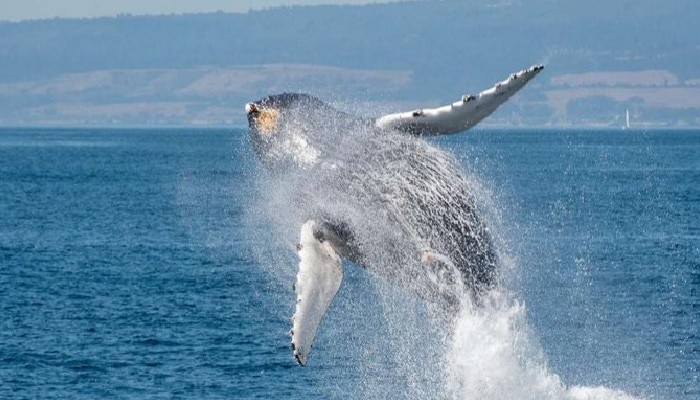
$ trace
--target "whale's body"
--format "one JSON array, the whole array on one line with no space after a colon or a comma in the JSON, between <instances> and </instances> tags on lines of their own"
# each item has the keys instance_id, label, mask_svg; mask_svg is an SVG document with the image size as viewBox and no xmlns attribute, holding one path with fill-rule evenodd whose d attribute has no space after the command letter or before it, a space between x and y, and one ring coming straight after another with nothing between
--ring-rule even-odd
<instances>
[{"instance_id":1,"label":"whale's body","mask_svg":"<svg viewBox=\"0 0 700 400\"><path fill-rule=\"evenodd\" d=\"M497 262L491 238L474 197L472 187L452 157L421 139L420 135L455 133L469 128L489 114L541 70L540 65L519 72L476 97L467 95L459 102L444 107L389 115L377 118L354 117L339 111L311 96L300 94L280 94L246 105L253 144L263 163L286 182L287 196L300 207L299 270L295 287L297 302L292 331L292 345L297 363L305 365L319 325L342 281L342 259L350 260L402 286L444 309L455 310L464 291L476 295L496 284Z\"/></svg>"}]
</instances>

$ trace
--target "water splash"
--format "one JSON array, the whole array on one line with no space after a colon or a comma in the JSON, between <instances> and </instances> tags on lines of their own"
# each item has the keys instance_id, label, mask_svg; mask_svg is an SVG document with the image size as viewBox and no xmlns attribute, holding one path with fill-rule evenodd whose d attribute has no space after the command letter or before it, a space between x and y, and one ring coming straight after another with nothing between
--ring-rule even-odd
<instances>
[{"instance_id":1,"label":"water splash","mask_svg":"<svg viewBox=\"0 0 700 400\"><path fill-rule=\"evenodd\" d=\"M630 400L635 398L624 392L603 387L567 387L559 376L549 371L545 357L536 338L527 323L526 308L522 302L502 290L495 290L485 296L483 304L477 307L466 301L456 322L453 337L444 363L450 372L449 387L453 399L552 399L571 400L575 399L598 400Z\"/></svg>"},{"instance_id":2,"label":"water splash","mask_svg":"<svg viewBox=\"0 0 700 400\"><path fill-rule=\"evenodd\" d=\"M303 151L314 153L313 164L298 162L299 147L284 145L292 142L283 137L275 155L292 155L281 170L262 175L259 181L260 199L252 208L256 218L262 216L271 223L264 242L267 247L259 252L261 262L279 282L293 282L295 262L292 255L299 228L305 219L318 213L348 222L355 232L366 258L380 273L365 281L375 293L363 295L377 301L364 301L360 311L357 304L343 303L342 296L334 322L342 326L320 328L330 331L332 345L342 350L332 354L345 357L351 351L360 353L361 365L349 370L360 375L353 397L376 398L395 398L623 400L635 398L624 392L604 387L567 386L558 375L550 371L536 336L528 325L526 307L505 284L484 294L476 305L468 295L463 298L460 313L448 320L408 290L416 273L397 275L394 271L415 269L415 243L397 238L396 232L406 232L399 219L420 223L416 216L427 211L411 209L408 205L392 210L399 220L387 218L387 202L376 202L376 191L397 186L425 191L423 199L448 194L456 186L470 188L470 203L478 210L482 222L469 221L475 231L489 235L494 241L500 262L501 280L506 282L518 263L508 253L500 221L500 209L492 200L487 188L475 177L450 171L456 163L450 155L421 140L384 132L382 136L360 126L335 124L332 116L307 115L312 124L297 115L279 133L304 140ZM435 175L427 177L431 185L416 184L416 178L426 179L425 175L415 175L415 161L430 157L429 167L438 169ZM270 242L283 243L285 256L270 250ZM450 243L450 237L432 237L433 243ZM347 396L347 388L335 394L339 397ZM403 152L398 158L391 152L398 148ZM349 335L352 330L359 331L362 338ZM359 314L370 321L357 322Z\"/></svg>"}]
</instances>

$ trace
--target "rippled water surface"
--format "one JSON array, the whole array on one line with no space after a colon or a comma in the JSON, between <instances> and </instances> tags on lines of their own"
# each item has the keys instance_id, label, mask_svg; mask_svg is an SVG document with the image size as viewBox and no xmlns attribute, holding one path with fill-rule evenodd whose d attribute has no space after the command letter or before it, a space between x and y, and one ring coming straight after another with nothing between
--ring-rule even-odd
<instances>
[{"instance_id":1,"label":"rippled water surface","mask_svg":"<svg viewBox=\"0 0 700 400\"><path fill-rule=\"evenodd\" d=\"M698 399L700 388L700 131L479 131L433 140L434 144L453 153L481 183L499 216L496 231L506 267L508 307L461 316L454 337L424 323L420 302L352 264L347 266L344 284L320 331L309 367L297 367L292 358L287 333L294 304L289 273L297 261L292 247L267 233L275 220L259 218L259 167L243 130L1 129L0 140L0 398L517 398L520 389L546 387L551 398L610 398L614 395L661 399Z\"/></svg>"}]
</instances>

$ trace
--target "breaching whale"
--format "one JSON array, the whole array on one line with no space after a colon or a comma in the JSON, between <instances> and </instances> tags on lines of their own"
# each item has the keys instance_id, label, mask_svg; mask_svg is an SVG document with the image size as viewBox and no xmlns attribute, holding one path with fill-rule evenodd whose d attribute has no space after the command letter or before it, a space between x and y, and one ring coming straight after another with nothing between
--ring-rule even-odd
<instances>
[{"instance_id":1,"label":"breaching whale","mask_svg":"<svg viewBox=\"0 0 700 400\"><path fill-rule=\"evenodd\" d=\"M413 292L444 310L457 311L464 292L476 296L494 286L497 280L497 259L488 229L483 220L469 183L449 154L430 145L420 136L452 134L469 129L488 116L543 69L540 64L509 75L507 79L476 95L466 94L458 101L439 108L423 109L375 117L359 117L340 111L316 98L305 94L291 93L273 95L245 105L253 147L264 165L287 183L285 196L299 209L298 271L295 284L296 306L291 330L293 355L300 365L306 365L313 342L322 319L341 285L344 259L355 263Z\"/></svg>"}]
</instances>

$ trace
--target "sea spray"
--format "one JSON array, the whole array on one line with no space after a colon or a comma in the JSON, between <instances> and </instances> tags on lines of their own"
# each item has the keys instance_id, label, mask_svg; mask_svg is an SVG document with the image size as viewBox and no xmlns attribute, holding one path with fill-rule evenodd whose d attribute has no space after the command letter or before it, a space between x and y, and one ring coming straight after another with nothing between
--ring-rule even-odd
<instances>
[{"instance_id":1,"label":"sea spray","mask_svg":"<svg viewBox=\"0 0 700 400\"><path fill-rule=\"evenodd\" d=\"M450 375L450 388L454 398L465 399L553 399L564 398L564 388L558 376L549 374L541 352L536 343L532 341L526 321L525 308L519 301L512 299L500 290L495 290L482 297L480 305L476 306L466 299L456 322L451 345L446 356L446 365Z\"/></svg>"},{"instance_id":2,"label":"sea spray","mask_svg":"<svg viewBox=\"0 0 700 400\"><path fill-rule=\"evenodd\" d=\"M455 327L451 343L445 355L445 366L449 374L449 389L454 399L504 400L508 399L597 400L630 400L634 398L621 391L600 387L577 387L568 388L557 375L548 370L545 357L536 338L527 323L526 308L522 302L502 290L495 290L482 297L479 306L466 299L455 323Z\"/></svg>"},{"instance_id":3,"label":"sea spray","mask_svg":"<svg viewBox=\"0 0 700 400\"><path fill-rule=\"evenodd\" d=\"M259 238L261 262L278 281L291 284L297 262L293 256L299 228L307 218L328 218L332 221L341 221L353 230L356 247L363 253L361 266L371 267L358 273L372 276L367 281L376 294L365 292L361 306L343 301L343 287L328 322L336 322L336 327L321 326L324 348L331 346L342 351L327 350L326 357L359 363L344 369L358 383L352 397L375 398L535 399L632 399L626 393L601 387L567 387L558 376L550 371L537 339L528 326L526 307L509 286L501 284L476 296L464 295L459 312L447 318L429 302L421 272L424 268L418 263L421 238L433 246L449 249L456 237L443 229L451 224L464 224L471 230L460 235L474 235L472 253L464 256L472 262L479 260L490 263L498 259L498 282L510 282L513 271L517 271L517 261L505 250L508 246L499 220L502 209L491 201L487 188L476 178L458 171L457 163L450 155L421 139L390 132L380 132L322 114L296 115L279 129L280 141L265 144L276 148L262 157L271 173L260 173L260 195L252 208L255 215L268 221L269 227ZM458 198L469 210L448 208L452 214L426 207L425 201L447 204ZM346 390L330 393L337 398L349 395ZM490 242L499 256L492 259ZM292 305L293 295L286 292Z\"/></svg>"}]
</instances>

